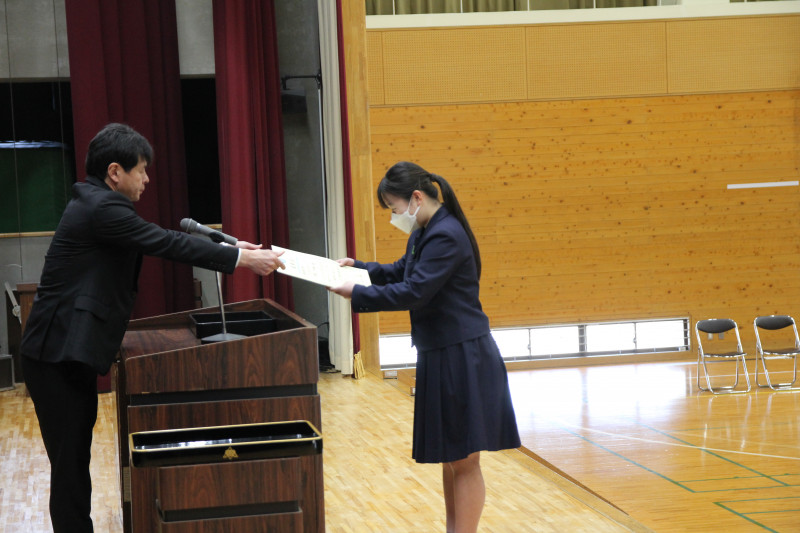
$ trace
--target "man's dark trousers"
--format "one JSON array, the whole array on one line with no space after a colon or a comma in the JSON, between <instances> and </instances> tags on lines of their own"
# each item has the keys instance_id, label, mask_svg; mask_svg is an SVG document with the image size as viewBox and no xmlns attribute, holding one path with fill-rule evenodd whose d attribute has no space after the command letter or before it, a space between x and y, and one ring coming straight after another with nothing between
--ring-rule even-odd
<instances>
[{"instance_id":1,"label":"man's dark trousers","mask_svg":"<svg viewBox=\"0 0 800 533\"><path fill-rule=\"evenodd\" d=\"M90 516L92 488L89 467L91 452L92 431L97 417L97 372L89 366L79 362L45 363L23 356L22 361L25 381L36 411L43 440L51 465L50 512L54 533L93 533L93 524Z\"/></svg>"}]
</instances>

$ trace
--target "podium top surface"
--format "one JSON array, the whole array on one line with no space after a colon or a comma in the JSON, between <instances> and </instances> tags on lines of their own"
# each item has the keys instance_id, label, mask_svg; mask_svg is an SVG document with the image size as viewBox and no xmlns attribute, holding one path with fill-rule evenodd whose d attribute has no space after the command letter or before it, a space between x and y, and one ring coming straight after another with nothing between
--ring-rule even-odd
<instances>
[{"instance_id":1,"label":"podium top surface","mask_svg":"<svg viewBox=\"0 0 800 533\"><path fill-rule=\"evenodd\" d=\"M298 385L316 383L318 379L317 327L270 300L263 299L225 305L226 313L242 311L263 311L276 322L276 331L235 340L204 345L192 332L192 314L220 312L218 307L193 310L131 321L122 343L118 371L125 373L125 394L136 394Z\"/></svg>"},{"instance_id":2,"label":"podium top surface","mask_svg":"<svg viewBox=\"0 0 800 533\"><path fill-rule=\"evenodd\" d=\"M38 282L21 282L16 284L16 290L19 292L36 292L38 286Z\"/></svg>"}]
</instances>

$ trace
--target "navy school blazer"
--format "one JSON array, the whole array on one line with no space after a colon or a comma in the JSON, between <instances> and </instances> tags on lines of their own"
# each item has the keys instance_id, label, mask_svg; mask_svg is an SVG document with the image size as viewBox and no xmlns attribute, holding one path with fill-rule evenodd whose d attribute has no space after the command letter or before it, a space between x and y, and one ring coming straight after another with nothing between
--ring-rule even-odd
<instances>
[{"instance_id":1,"label":"navy school blazer","mask_svg":"<svg viewBox=\"0 0 800 533\"><path fill-rule=\"evenodd\" d=\"M134 303L143 254L175 260L218 271L233 272L238 258L238 249L219 245L184 233L164 229L139 217L135 212L133 202L120 193L111 190L105 182L90 176L85 182L73 185L73 198L66 207L46 255L44 268L21 344L21 355L46 362L79 361L91 366L100 374L106 373L115 359L123 338Z\"/></svg>"},{"instance_id":2,"label":"navy school blazer","mask_svg":"<svg viewBox=\"0 0 800 533\"><path fill-rule=\"evenodd\" d=\"M490 333L488 317L484 314L479 298L479 283L475 258L468 236L460 222L443 205L434 214L426 227L413 232L408 241L405 255L393 264L355 262L355 267L368 269L372 286L355 285L350 302L354 312L366 312L410 310L412 343L421 351L440 348L480 337Z\"/></svg>"}]
</instances>

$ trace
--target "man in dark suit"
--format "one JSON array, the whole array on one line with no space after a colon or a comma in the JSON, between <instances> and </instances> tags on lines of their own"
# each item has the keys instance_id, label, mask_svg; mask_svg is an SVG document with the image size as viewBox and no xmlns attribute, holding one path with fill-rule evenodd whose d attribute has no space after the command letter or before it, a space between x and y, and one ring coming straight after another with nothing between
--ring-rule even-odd
<instances>
[{"instance_id":1,"label":"man in dark suit","mask_svg":"<svg viewBox=\"0 0 800 533\"><path fill-rule=\"evenodd\" d=\"M144 137L124 124L108 124L90 143L86 159L86 182L73 185L73 198L66 207L47 253L41 279L20 348L25 381L33 401L51 468L50 513L55 533L78 533L94 531L91 519L91 482L89 468L92 432L97 416L97 375L108 373L120 347L134 302L143 254L179 261L230 274L237 267L245 267L260 275L267 275L282 265L278 254L243 241L232 247L162 228L139 217L133 209L149 180L145 169L152 159L152 148Z\"/></svg>"}]
</instances>

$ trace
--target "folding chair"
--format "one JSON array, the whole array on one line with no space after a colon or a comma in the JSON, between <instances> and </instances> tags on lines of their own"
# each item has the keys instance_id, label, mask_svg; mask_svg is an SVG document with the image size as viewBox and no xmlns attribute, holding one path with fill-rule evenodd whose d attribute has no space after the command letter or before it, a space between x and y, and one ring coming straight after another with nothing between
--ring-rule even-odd
<instances>
[{"instance_id":1,"label":"folding chair","mask_svg":"<svg viewBox=\"0 0 800 533\"><path fill-rule=\"evenodd\" d=\"M797 357L800 353L800 340L794 319L787 315L758 316L754 321L754 327L756 338L757 353L756 368L756 382L758 387L768 387L774 390L783 390L791 388L797 379ZM793 374L790 382L772 384L766 361L770 359L793 359ZM791 327L793 332L793 339L787 334L783 342L793 341L794 347L775 348L771 346L765 347L760 335L760 330L773 331L781 330ZM758 365L760 359L766 380L766 384L762 385L759 381L759 370ZM770 339L774 343L777 339Z\"/></svg>"},{"instance_id":2,"label":"folding chair","mask_svg":"<svg viewBox=\"0 0 800 533\"><path fill-rule=\"evenodd\" d=\"M751 391L751 386L745 360L746 353L743 351L737 324L733 319L709 319L698 321L695 326L695 330L698 343L698 361L697 384L700 391L709 391L715 394L739 392L747 392ZM707 363L726 362L734 361L736 370L735 382L730 386L712 388L708 370ZM736 338L736 345L734 351L721 351L709 352L704 350L701 332L707 335L710 340L714 335L718 335L721 340L725 332L734 331ZM740 360L747 385L747 391L736 391L739 379L739 362ZM707 388L702 387L700 383L700 373L701 365L704 372ZM727 347L733 347L733 343L729 342Z\"/></svg>"}]
</instances>

